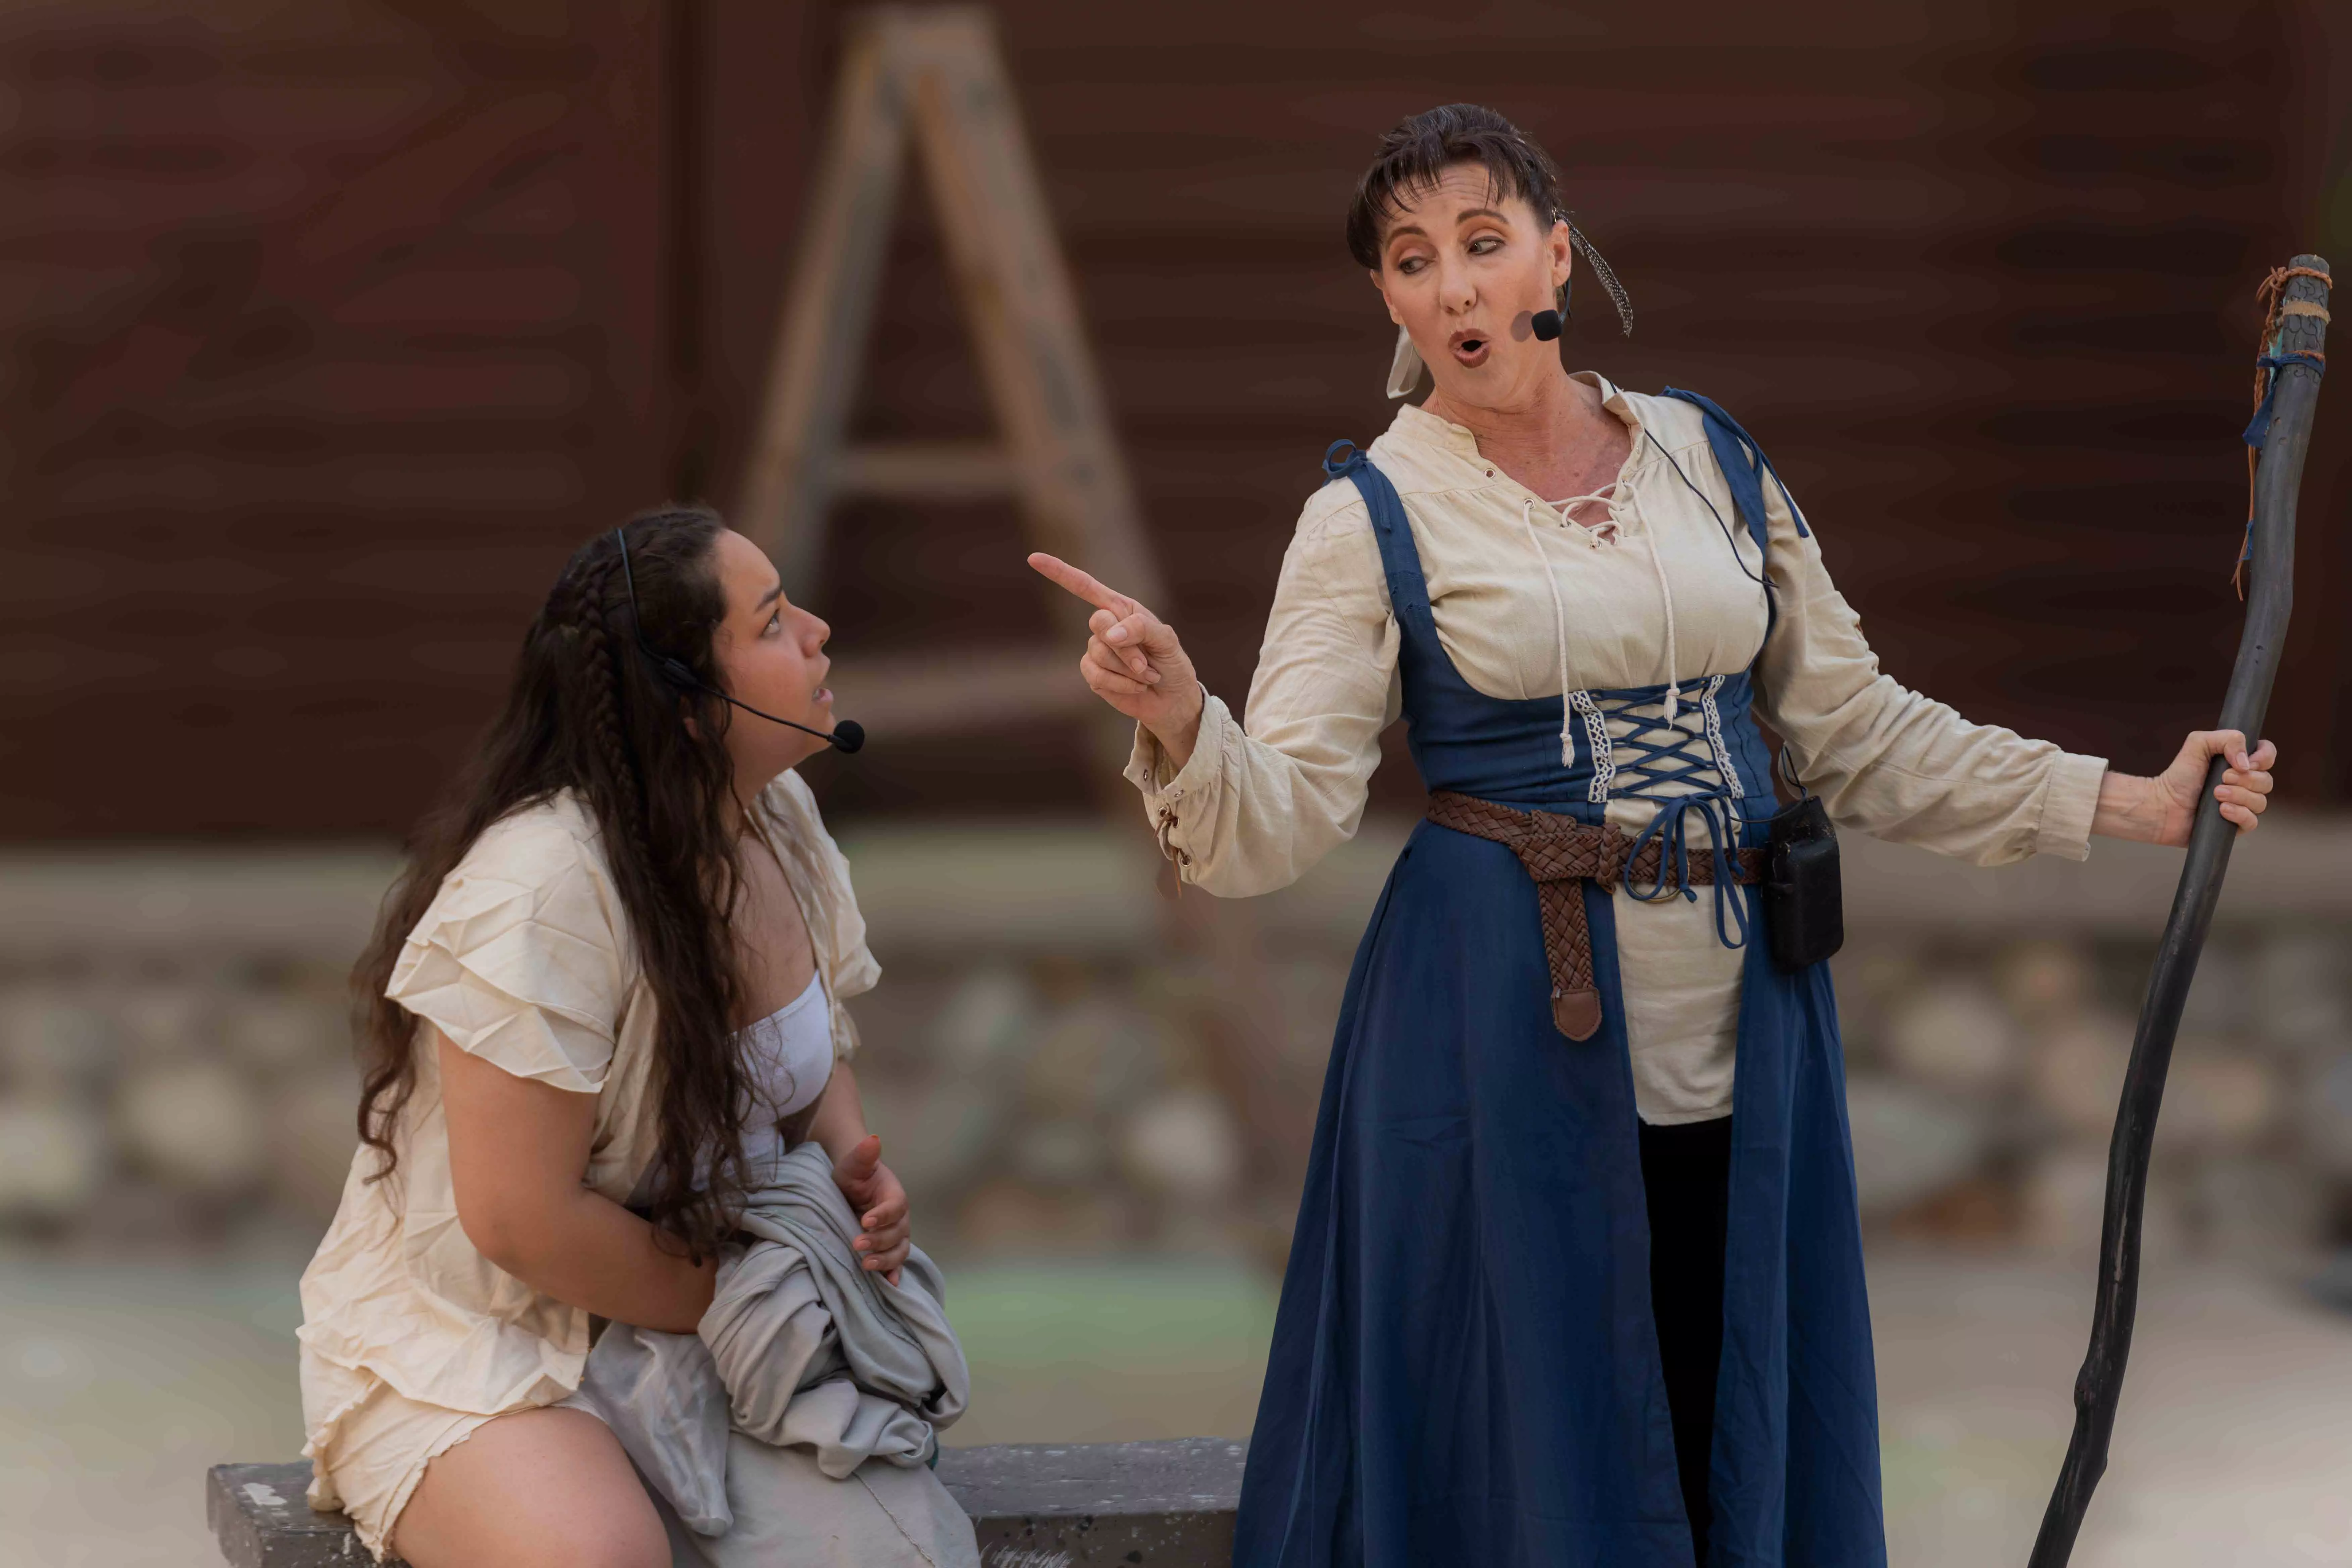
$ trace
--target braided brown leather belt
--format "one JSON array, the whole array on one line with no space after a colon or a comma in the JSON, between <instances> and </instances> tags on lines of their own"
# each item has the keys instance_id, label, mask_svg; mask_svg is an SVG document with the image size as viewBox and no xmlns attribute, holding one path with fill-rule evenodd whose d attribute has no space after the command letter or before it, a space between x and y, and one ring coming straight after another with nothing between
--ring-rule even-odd
<instances>
[{"instance_id":1,"label":"braided brown leather belt","mask_svg":"<svg viewBox=\"0 0 2352 1568\"><path fill-rule=\"evenodd\" d=\"M1517 854L1536 884L1552 985L1552 1011L1556 1027L1570 1040L1588 1040L1600 1027L1601 1010L1593 969L1591 937L1580 883L1591 879L1613 891L1622 879L1654 886L1659 881L1664 845L1654 837L1626 865L1631 839L1612 823L1592 826L1550 813L1520 811L1454 792L1433 794L1426 816L1436 825L1504 845ZM1759 848L1729 852L1735 884L1753 885L1761 879L1766 853ZM1685 872L1690 885L1711 885L1715 879L1714 855L1710 851L1691 853Z\"/></svg>"}]
</instances>

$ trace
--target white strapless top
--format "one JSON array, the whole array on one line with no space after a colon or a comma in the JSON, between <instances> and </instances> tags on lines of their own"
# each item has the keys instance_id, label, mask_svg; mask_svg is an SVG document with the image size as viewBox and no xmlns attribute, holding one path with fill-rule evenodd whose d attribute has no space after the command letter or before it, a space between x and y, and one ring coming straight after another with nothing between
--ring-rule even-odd
<instances>
[{"instance_id":1,"label":"white strapless top","mask_svg":"<svg viewBox=\"0 0 2352 1568\"><path fill-rule=\"evenodd\" d=\"M828 1082L835 1061L822 986L814 974L800 995L736 1035L735 1039L744 1053L763 1119L785 1119L816 1101Z\"/></svg>"},{"instance_id":2,"label":"white strapless top","mask_svg":"<svg viewBox=\"0 0 2352 1568\"><path fill-rule=\"evenodd\" d=\"M748 1072L752 1103L743 1120L741 1133L745 1181L756 1184L787 1152L779 1123L814 1103L827 1087L835 1061L829 1012L819 978L814 974L800 995L733 1036ZM630 1199L634 1205L646 1201L656 1172L649 1166ZM707 1179L709 1162L707 1156L699 1163L698 1186Z\"/></svg>"}]
</instances>

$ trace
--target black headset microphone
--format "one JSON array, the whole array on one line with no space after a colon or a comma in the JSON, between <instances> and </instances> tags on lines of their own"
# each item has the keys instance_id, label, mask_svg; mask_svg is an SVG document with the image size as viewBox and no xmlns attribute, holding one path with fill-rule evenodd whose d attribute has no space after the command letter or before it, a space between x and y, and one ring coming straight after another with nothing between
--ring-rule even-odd
<instances>
[{"instance_id":1,"label":"black headset microphone","mask_svg":"<svg viewBox=\"0 0 2352 1568\"><path fill-rule=\"evenodd\" d=\"M647 646L643 649L672 684L708 694L755 716L803 731L825 741L845 755L858 752L866 742L863 727L855 721L840 720L830 732L769 713L743 702L699 679L683 662L656 653Z\"/></svg>"},{"instance_id":2,"label":"black headset microphone","mask_svg":"<svg viewBox=\"0 0 2352 1568\"><path fill-rule=\"evenodd\" d=\"M673 685L706 693L755 716L824 739L844 754L854 754L861 749L866 740L864 728L855 721L840 720L830 732L766 712L743 702L701 680L682 660L658 653L643 636L625 534L619 528L614 532L629 598L633 635L639 649Z\"/></svg>"},{"instance_id":3,"label":"black headset microphone","mask_svg":"<svg viewBox=\"0 0 2352 1568\"><path fill-rule=\"evenodd\" d=\"M1568 322L1570 286L1570 281L1564 281L1559 288L1559 308L1535 313L1530 320L1530 329L1534 337L1539 341L1549 342L1558 340L1562 334Z\"/></svg>"}]
</instances>

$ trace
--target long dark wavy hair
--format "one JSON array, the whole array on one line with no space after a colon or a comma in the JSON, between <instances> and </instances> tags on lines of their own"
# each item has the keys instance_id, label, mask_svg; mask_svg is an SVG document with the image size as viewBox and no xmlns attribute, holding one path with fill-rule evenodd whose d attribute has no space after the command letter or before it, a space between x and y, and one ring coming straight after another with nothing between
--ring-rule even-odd
<instances>
[{"instance_id":1,"label":"long dark wavy hair","mask_svg":"<svg viewBox=\"0 0 2352 1568\"><path fill-rule=\"evenodd\" d=\"M742 986L727 921L741 880L730 818L734 773L725 740L730 710L718 697L670 685L637 642L618 543L609 531L575 550L524 637L505 706L443 798L415 830L404 870L385 899L373 939L352 973L363 1077L359 1121L361 1139L383 1157L376 1181L396 1169L394 1131L416 1083L417 1016L383 994L404 945L450 872L486 829L506 816L570 790L592 817L658 1015L654 1083L660 1109L650 1208L655 1224L700 1257L729 1229L742 1190L740 1134L747 1084L730 1039ZM725 524L709 510L672 507L640 515L625 525L643 637L654 653L681 661L709 688L722 688L711 645L726 609L713 548ZM698 1193L698 1164L707 1151L711 1167Z\"/></svg>"}]
</instances>

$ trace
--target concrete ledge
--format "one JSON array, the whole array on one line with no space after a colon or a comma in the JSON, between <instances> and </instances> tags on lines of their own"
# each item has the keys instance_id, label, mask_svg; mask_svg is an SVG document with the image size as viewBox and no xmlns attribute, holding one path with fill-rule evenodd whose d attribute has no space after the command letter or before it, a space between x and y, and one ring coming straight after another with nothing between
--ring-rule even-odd
<instances>
[{"instance_id":1,"label":"concrete ledge","mask_svg":"<svg viewBox=\"0 0 2352 1568\"><path fill-rule=\"evenodd\" d=\"M945 1451L940 1478L974 1522L983 1568L1078 1568L1097 1564L1138 1568L1224 1568L1229 1563L1245 1445L1222 1438L1103 1445L981 1447ZM343 1515L313 1513L304 1500L310 1468L299 1463L218 1465L208 1473L207 1518L229 1568L344 1568L369 1561Z\"/></svg>"}]
</instances>

